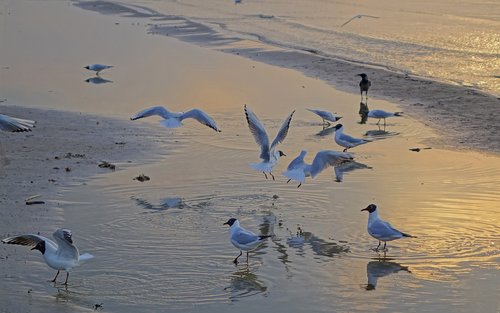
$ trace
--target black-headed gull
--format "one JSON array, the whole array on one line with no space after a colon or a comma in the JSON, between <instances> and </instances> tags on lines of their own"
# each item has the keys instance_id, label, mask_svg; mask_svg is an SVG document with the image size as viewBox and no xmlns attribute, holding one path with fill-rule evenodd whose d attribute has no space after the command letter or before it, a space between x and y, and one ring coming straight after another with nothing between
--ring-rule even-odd
<instances>
[{"instance_id":1,"label":"black-headed gull","mask_svg":"<svg viewBox=\"0 0 500 313\"><path fill-rule=\"evenodd\" d=\"M290 179L286 182L288 183L291 179L299 182L298 189L302 184L307 176L314 179L318 174L328 167L343 163L352 161L353 157L347 153L330 150L322 150L317 153L311 164L305 163L304 158L307 153L307 150L302 150L299 156L294 159L288 166L286 171L281 174Z\"/></svg>"},{"instance_id":2,"label":"black-headed gull","mask_svg":"<svg viewBox=\"0 0 500 313\"><path fill-rule=\"evenodd\" d=\"M34 234L29 234L5 238L0 241L6 244L12 244L29 246L34 247L30 250L39 250L42 254L45 261L48 266L58 271L52 282L55 282L61 270L67 271L66 279L64 284L67 285L70 270L75 267L92 258L94 256L88 253L80 255L78 249L73 243L71 230L67 229L58 229L52 234L56 242L42 236Z\"/></svg>"},{"instance_id":3,"label":"black-headed gull","mask_svg":"<svg viewBox=\"0 0 500 313\"><path fill-rule=\"evenodd\" d=\"M272 173L273 168L278 162L280 157L286 155L280 150L276 150L277 145L283 142L287 135L292 117L295 111L292 111L283 123L275 138L270 145L268 135L263 125L254 113L245 105L244 107L245 113L249 128L256 142L261 148L260 158L262 159L262 163L255 163L251 164L252 168L258 171L263 172L267 180L267 172L271 175L274 181L275 177Z\"/></svg>"},{"instance_id":4,"label":"black-headed gull","mask_svg":"<svg viewBox=\"0 0 500 313\"><path fill-rule=\"evenodd\" d=\"M17 118L6 115L0 114L0 130L8 132L20 132L31 131L31 128L33 128L36 122L31 120Z\"/></svg>"},{"instance_id":5,"label":"black-headed gull","mask_svg":"<svg viewBox=\"0 0 500 313\"><path fill-rule=\"evenodd\" d=\"M267 235L257 235L254 233L241 227L238 220L234 218L231 218L222 225L229 225L230 227L229 231L231 244L232 243L236 248L240 249L240 253L233 261L236 265L238 262L238 258L242 255L243 251L247 251L247 263L248 265L249 251L253 250L263 243L264 239L271 237Z\"/></svg>"},{"instance_id":6,"label":"black-headed gull","mask_svg":"<svg viewBox=\"0 0 500 313\"><path fill-rule=\"evenodd\" d=\"M405 237L414 237L414 236L404 233L396 229L389 223L385 221L380 218L375 204L370 204L365 208L360 211L368 211L369 215L367 229L368 233L374 238L379 240L379 244L375 249L377 252L383 240L384 243L383 250L386 251L386 242L398 239Z\"/></svg>"},{"instance_id":7,"label":"black-headed gull","mask_svg":"<svg viewBox=\"0 0 500 313\"><path fill-rule=\"evenodd\" d=\"M316 114L322 118L323 122L323 124L331 124L328 122L336 122L343 117L341 116L339 116L334 113L327 111L320 110L314 109L306 109Z\"/></svg>"},{"instance_id":8,"label":"black-headed gull","mask_svg":"<svg viewBox=\"0 0 500 313\"><path fill-rule=\"evenodd\" d=\"M369 118L373 118L378 119L377 125L379 125L381 119L384 119L384 126L386 123L386 118L390 117L394 117L394 116L398 117L402 116L402 113L404 112L388 112L383 110L377 109L373 110L370 110L367 115Z\"/></svg>"},{"instance_id":9,"label":"black-headed gull","mask_svg":"<svg viewBox=\"0 0 500 313\"><path fill-rule=\"evenodd\" d=\"M340 26L341 27L342 27L349 23L355 19L359 19L363 17L374 18L379 19L377 18L381 18L380 17L368 15L362 14L358 14L360 15L357 15L351 18Z\"/></svg>"},{"instance_id":10,"label":"black-headed gull","mask_svg":"<svg viewBox=\"0 0 500 313\"><path fill-rule=\"evenodd\" d=\"M151 116L158 115L164 119L160 122L164 127L171 128L176 128L182 126L182 121L185 119L190 118L194 119L200 123L207 126L211 128L217 132L221 132L216 123L208 114L201 110L197 109L193 109L186 112L170 112L165 108L161 106L153 106L155 107L148 108L138 113L129 119L134 120Z\"/></svg>"},{"instance_id":11,"label":"black-headed gull","mask_svg":"<svg viewBox=\"0 0 500 313\"><path fill-rule=\"evenodd\" d=\"M369 89L371 86L371 82L368 78L367 74L363 73L355 75L361 77L361 80L359 84L360 89L361 97L363 97L363 91L365 92L366 96L366 98L368 98L367 94Z\"/></svg>"},{"instance_id":12,"label":"black-headed gull","mask_svg":"<svg viewBox=\"0 0 500 313\"><path fill-rule=\"evenodd\" d=\"M99 73L102 71L113 67L113 66L101 64L93 64L91 65L85 66L84 68L89 70L91 71L95 71L97 76L99 76Z\"/></svg>"},{"instance_id":13,"label":"black-headed gull","mask_svg":"<svg viewBox=\"0 0 500 313\"><path fill-rule=\"evenodd\" d=\"M343 126L342 124L338 124L334 127L335 129L335 134L334 138L336 143L344 148L343 152L347 152L347 149L371 142L371 140L368 140L359 138L355 138L349 135L343 133Z\"/></svg>"}]
</instances>

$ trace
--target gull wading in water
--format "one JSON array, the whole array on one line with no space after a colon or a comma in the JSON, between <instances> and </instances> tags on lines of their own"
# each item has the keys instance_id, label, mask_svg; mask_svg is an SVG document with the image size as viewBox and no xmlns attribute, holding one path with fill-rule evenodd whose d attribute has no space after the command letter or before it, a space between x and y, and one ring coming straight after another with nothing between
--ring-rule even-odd
<instances>
[{"instance_id":1,"label":"gull wading in water","mask_svg":"<svg viewBox=\"0 0 500 313\"><path fill-rule=\"evenodd\" d=\"M340 26L341 27L342 27L349 23L355 19L361 19L362 17L375 18L377 19L381 17L374 16L368 15L360 14L358 15L357 15L351 18Z\"/></svg>"},{"instance_id":2,"label":"gull wading in water","mask_svg":"<svg viewBox=\"0 0 500 313\"><path fill-rule=\"evenodd\" d=\"M370 204L365 208L360 211L368 211L369 215L367 229L368 233L374 238L379 240L379 244L375 249L377 252L383 240L384 243L383 250L386 251L386 242L398 239L405 237L410 237L417 238L413 236L402 232L396 229L389 223L385 221L380 218L375 204Z\"/></svg>"},{"instance_id":3,"label":"gull wading in water","mask_svg":"<svg viewBox=\"0 0 500 313\"><path fill-rule=\"evenodd\" d=\"M286 182L288 183L291 179L299 182L298 189L308 176L314 179L318 174L328 167L352 161L353 157L348 153L329 150L323 150L318 152L313 160L312 164L305 163L304 158L307 153L307 150L302 150L299 156L294 159L288 166L287 170L281 174L290 179Z\"/></svg>"},{"instance_id":4,"label":"gull wading in water","mask_svg":"<svg viewBox=\"0 0 500 313\"><path fill-rule=\"evenodd\" d=\"M342 124L338 124L334 127L335 129L335 134L334 138L336 143L344 148L343 152L347 152L347 149L371 142L370 140L363 139L359 138L355 138L346 134L343 133L343 126Z\"/></svg>"},{"instance_id":5,"label":"gull wading in water","mask_svg":"<svg viewBox=\"0 0 500 313\"><path fill-rule=\"evenodd\" d=\"M84 68L89 70L91 71L95 71L97 76L99 76L99 73L102 71L113 67L113 66L101 64L93 64L91 65L85 66Z\"/></svg>"},{"instance_id":6,"label":"gull wading in water","mask_svg":"<svg viewBox=\"0 0 500 313\"><path fill-rule=\"evenodd\" d=\"M170 112L165 108L161 106L155 106L144 110L138 113L129 119L134 120L151 116L157 115L163 118L163 120L159 122L165 127L170 128L176 128L182 126L182 121L185 119L190 118L194 119L202 124L207 126L211 128L217 132L221 132L214 120L206 113L204 111L197 109L193 109L186 112Z\"/></svg>"},{"instance_id":7,"label":"gull wading in water","mask_svg":"<svg viewBox=\"0 0 500 313\"><path fill-rule=\"evenodd\" d=\"M342 118L342 116L339 116L334 113L327 111L320 110L314 109L306 109L316 114L323 119L323 124L331 124L328 122L336 122Z\"/></svg>"},{"instance_id":8,"label":"gull wading in water","mask_svg":"<svg viewBox=\"0 0 500 313\"><path fill-rule=\"evenodd\" d=\"M249 128L256 142L261 148L260 158L262 159L262 163L255 163L251 164L252 168L258 171L263 172L267 180L267 174L268 172L275 181L275 176L271 173L274 167L278 162L280 157L286 155L280 150L276 150L277 145L284 141L287 135L292 117L295 111L292 111L288 117L286 118L271 145L269 143L269 139L265 128L255 114L245 105L244 109Z\"/></svg>"},{"instance_id":9,"label":"gull wading in water","mask_svg":"<svg viewBox=\"0 0 500 313\"><path fill-rule=\"evenodd\" d=\"M0 114L0 130L8 132L20 132L31 131L31 128L33 128L36 122L31 120L17 118L6 115Z\"/></svg>"},{"instance_id":10,"label":"gull wading in water","mask_svg":"<svg viewBox=\"0 0 500 313\"><path fill-rule=\"evenodd\" d=\"M222 225L229 225L230 227L229 231L231 244L232 243L236 248L240 249L240 253L233 261L233 263L238 264L238 258L242 255L242 251L246 251L247 255L247 265L248 263L249 255L249 251L253 250L263 243L264 239L272 237L268 235L262 236L264 235L259 236L252 232L241 227L238 220L234 218L231 218Z\"/></svg>"},{"instance_id":11,"label":"gull wading in water","mask_svg":"<svg viewBox=\"0 0 500 313\"><path fill-rule=\"evenodd\" d=\"M404 112L388 112L383 110L377 109L375 110L371 110L369 111L367 116L370 118L373 118L378 119L377 125L379 125L381 119L384 119L384 126L386 123L386 118L390 117L394 117L394 116L398 117L402 116L402 113Z\"/></svg>"},{"instance_id":12,"label":"gull wading in water","mask_svg":"<svg viewBox=\"0 0 500 313\"><path fill-rule=\"evenodd\" d=\"M61 270L67 271L66 279L64 283L67 286L70 271L75 267L92 258L94 256L88 253L80 255L78 249L73 243L71 230L65 229L57 229L53 234L56 243L42 236L34 234L28 234L6 238L0 241L6 244L24 245L34 247L30 250L39 250L42 254L45 261L48 266L58 271L52 282L55 282Z\"/></svg>"}]
</instances>

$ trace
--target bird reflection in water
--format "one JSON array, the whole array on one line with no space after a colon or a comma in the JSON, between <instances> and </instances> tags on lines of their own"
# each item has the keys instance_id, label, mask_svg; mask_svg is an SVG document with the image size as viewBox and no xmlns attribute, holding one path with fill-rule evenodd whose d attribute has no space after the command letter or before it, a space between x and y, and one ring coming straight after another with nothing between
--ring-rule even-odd
<instances>
[{"instance_id":1,"label":"bird reflection in water","mask_svg":"<svg viewBox=\"0 0 500 313\"><path fill-rule=\"evenodd\" d=\"M402 271L409 273L411 273L408 267L407 267L395 262L392 262L391 259L386 258L382 258L375 261L370 261L367 265L367 276L368 282L366 286L363 287L367 290L375 290L377 286L378 280L380 278Z\"/></svg>"},{"instance_id":2,"label":"bird reflection in water","mask_svg":"<svg viewBox=\"0 0 500 313\"><path fill-rule=\"evenodd\" d=\"M182 198L178 197L169 197L164 199L163 200L162 198L158 204L154 204L147 200L142 198L133 198L131 199L135 200L137 205L145 209L145 210L162 211L174 208L181 209L185 207L185 203L184 203Z\"/></svg>"},{"instance_id":3,"label":"bird reflection in water","mask_svg":"<svg viewBox=\"0 0 500 313\"><path fill-rule=\"evenodd\" d=\"M350 162L347 162L340 164L334 166L335 180L337 182L342 182L344 174L347 173L360 169L372 169L372 167L365 165L365 164L354 161Z\"/></svg>"},{"instance_id":4,"label":"bird reflection in water","mask_svg":"<svg viewBox=\"0 0 500 313\"><path fill-rule=\"evenodd\" d=\"M349 246L343 243L339 243L332 241L327 241L318 237L311 232L303 231L299 225L296 235L291 237L287 239L287 242L290 247L295 248L302 250L305 245L309 245L314 253L317 255L329 257L337 256L343 253L348 253L350 250Z\"/></svg>"},{"instance_id":5,"label":"bird reflection in water","mask_svg":"<svg viewBox=\"0 0 500 313\"><path fill-rule=\"evenodd\" d=\"M237 301L241 299L249 297L260 294L265 294L267 290L267 286L261 281L260 281L258 276L251 272L249 268L245 266L245 268L240 269L231 274L230 282L230 286L223 289L230 292L229 299L233 302Z\"/></svg>"},{"instance_id":6,"label":"bird reflection in water","mask_svg":"<svg viewBox=\"0 0 500 313\"><path fill-rule=\"evenodd\" d=\"M85 82L98 85L101 84L109 83L113 83L113 81L103 78L99 76L94 76L96 77L92 77L85 80Z\"/></svg>"},{"instance_id":7,"label":"bird reflection in water","mask_svg":"<svg viewBox=\"0 0 500 313\"><path fill-rule=\"evenodd\" d=\"M359 112L358 112L361 118L360 122L358 123L362 124L366 124L366 123L368 119L368 114L369 110L367 101L365 102L360 102L360 107Z\"/></svg>"}]
</instances>

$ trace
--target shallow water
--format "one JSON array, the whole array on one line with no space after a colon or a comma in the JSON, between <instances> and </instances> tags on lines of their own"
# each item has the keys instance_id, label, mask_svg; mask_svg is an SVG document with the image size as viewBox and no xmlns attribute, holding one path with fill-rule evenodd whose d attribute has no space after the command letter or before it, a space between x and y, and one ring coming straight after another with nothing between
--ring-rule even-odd
<instances>
[{"instance_id":1,"label":"shallow water","mask_svg":"<svg viewBox=\"0 0 500 313\"><path fill-rule=\"evenodd\" d=\"M38 253L30 253L24 249L9 250L10 257L24 262L26 271L12 272L2 279L2 303L30 303L35 311L70 312L92 310L93 305L102 303L106 312L204 311L223 312L233 311L394 312L408 311L455 312L498 312L500 244L499 194L500 160L496 155L434 149L413 152L408 149L428 147L427 141L437 136L422 124L407 116L388 120L385 129L369 119L366 124L359 124L359 96L339 92L320 81L305 77L298 73L195 47L163 37L141 36L145 30L128 20L94 14L49 1L49 8L71 16L73 22L61 36L74 50L61 65L50 56L58 47L47 34L46 41L51 42L38 56L43 69L27 76L33 63L20 61L12 56L1 60L12 67L3 72L9 79L0 88L9 103L82 111L126 118L149 104L170 104L179 111L194 102L214 116L222 130L220 134L189 120L182 129L164 130L171 143L162 147L168 154L157 163L133 167L100 176L84 184L62 190L53 208L64 212L64 226L73 230L75 242L81 251L93 253L96 258L71 273L68 291L45 282L54 273L43 264ZM321 149L339 149L314 113L306 111L307 107L330 109L342 115L347 133L379 140L353 149L356 161L363 165L347 171L328 169L314 180L309 179L298 189L279 174L302 149L309 150L308 161ZM287 155L275 169L276 181L267 180L248 166L257 161L258 150L248 130L243 113L243 104L249 104L273 137L290 110L296 110L288 136L282 147ZM230 217L239 217L243 226L260 233L275 235L250 256L250 264L234 266L232 260L239 253L228 241L227 227L221 225ZM418 237L388 243L389 251L385 256L372 251L378 242L366 233L367 214L359 211L371 202L380 206L381 216L398 228ZM89 54L93 60L115 60L124 66L102 74L112 83L90 84L84 81L91 75L79 68L89 62ZM71 30L86 25L102 35L92 46L87 38L73 38ZM368 107L396 111L398 107L385 101L369 100ZM152 180L142 183L132 179L142 173ZM135 122L160 128L154 119ZM56 19L44 27L54 30L60 21ZM45 7L39 7L36 13L43 17ZM135 45L127 46L130 35ZM12 13L19 16L25 11L19 10ZM20 50L27 55L35 52Z\"/></svg>"}]
</instances>

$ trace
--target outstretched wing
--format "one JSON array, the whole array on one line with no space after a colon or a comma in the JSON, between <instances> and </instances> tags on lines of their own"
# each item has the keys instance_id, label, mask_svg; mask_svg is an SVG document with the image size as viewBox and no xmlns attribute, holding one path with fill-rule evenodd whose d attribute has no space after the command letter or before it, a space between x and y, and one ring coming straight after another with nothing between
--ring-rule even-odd
<instances>
[{"instance_id":1,"label":"outstretched wing","mask_svg":"<svg viewBox=\"0 0 500 313\"><path fill-rule=\"evenodd\" d=\"M270 148L271 150L275 147L280 143L283 142L286 137L288 133L289 127L295 110L290 113L290 114L285 120L283 123L283 124L277 134L275 139L273 141Z\"/></svg>"},{"instance_id":2,"label":"outstretched wing","mask_svg":"<svg viewBox=\"0 0 500 313\"><path fill-rule=\"evenodd\" d=\"M260 158L264 160L269 161L270 157L269 139L266 131L264 127L260 121L254 113L245 105L244 109L248 125L251 132L257 144L260 145L261 151Z\"/></svg>"},{"instance_id":3,"label":"outstretched wing","mask_svg":"<svg viewBox=\"0 0 500 313\"><path fill-rule=\"evenodd\" d=\"M49 239L39 235L31 234L24 234L26 235L15 236L6 238L1 240L2 242L3 243L8 244L21 245L34 247L40 243L41 242L45 240L46 244L50 244L55 248L57 248L57 245Z\"/></svg>"},{"instance_id":4,"label":"outstretched wing","mask_svg":"<svg viewBox=\"0 0 500 313\"><path fill-rule=\"evenodd\" d=\"M322 171L328 167L343 163L344 162L349 162L353 160L352 154L347 153L330 150L322 150L317 153L311 165L311 177L314 178Z\"/></svg>"},{"instance_id":5,"label":"outstretched wing","mask_svg":"<svg viewBox=\"0 0 500 313\"><path fill-rule=\"evenodd\" d=\"M137 120L138 119L156 115L160 116L166 119L170 117L172 113L168 111L168 110L161 106L156 106L149 108L145 109L134 115L129 119L133 120Z\"/></svg>"},{"instance_id":6,"label":"outstretched wing","mask_svg":"<svg viewBox=\"0 0 500 313\"><path fill-rule=\"evenodd\" d=\"M17 118L11 117L6 115L0 114L0 130L6 131L9 132L19 132L30 131L34 127L35 121Z\"/></svg>"},{"instance_id":7,"label":"outstretched wing","mask_svg":"<svg viewBox=\"0 0 500 313\"><path fill-rule=\"evenodd\" d=\"M196 120L202 124L207 126L213 129L218 132L220 132L220 130L214 120L207 114L203 111L198 109L193 109L191 110L186 112L181 115L179 119L182 120L188 118L192 118Z\"/></svg>"},{"instance_id":8,"label":"outstretched wing","mask_svg":"<svg viewBox=\"0 0 500 313\"><path fill-rule=\"evenodd\" d=\"M59 254L64 257L78 260L79 256L79 251L73 243L71 230L67 229L57 229L53 234L54 238L59 245Z\"/></svg>"}]
</instances>

